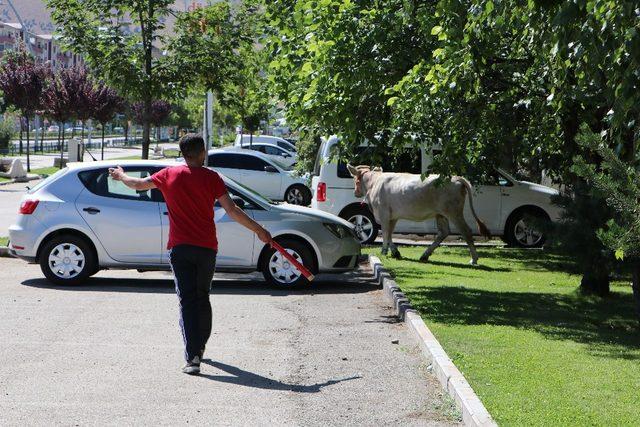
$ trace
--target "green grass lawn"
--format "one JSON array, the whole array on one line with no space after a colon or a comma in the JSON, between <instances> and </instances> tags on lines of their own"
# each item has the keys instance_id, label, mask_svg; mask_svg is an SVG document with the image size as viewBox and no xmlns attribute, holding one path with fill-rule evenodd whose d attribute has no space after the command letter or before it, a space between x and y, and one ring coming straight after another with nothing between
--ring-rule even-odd
<instances>
[{"instance_id":1,"label":"green grass lawn","mask_svg":"<svg viewBox=\"0 0 640 427\"><path fill-rule=\"evenodd\" d=\"M60 170L58 167L44 167L46 168L42 168L32 169L30 173L40 175L51 175L55 173Z\"/></svg>"},{"instance_id":2,"label":"green grass lawn","mask_svg":"<svg viewBox=\"0 0 640 427\"><path fill-rule=\"evenodd\" d=\"M638 391L640 387L640 335L633 313L631 293L629 283L614 283L612 296L606 299L579 296L576 291L581 277L568 272L570 263L563 257L542 252L499 248L479 249L480 267L475 268L467 264L470 258L467 248L439 248L426 265L417 261L424 248L400 248L404 260L381 257L385 266L394 272L397 282L500 425L638 425ZM379 248L369 248L367 252L379 255Z\"/></svg>"}]
</instances>

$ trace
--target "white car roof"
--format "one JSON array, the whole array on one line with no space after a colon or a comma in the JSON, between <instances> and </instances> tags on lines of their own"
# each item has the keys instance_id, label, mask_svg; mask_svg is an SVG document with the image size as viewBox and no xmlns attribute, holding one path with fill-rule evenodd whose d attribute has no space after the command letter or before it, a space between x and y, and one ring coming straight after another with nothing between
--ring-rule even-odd
<instances>
[{"instance_id":1,"label":"white car roof","mask_svg":"<svg viewBox=\"0 0 640 427\"><path fill-rule=\"evenodd\" d=\"M237 146L229 146L231 147L226 147L215 149L210 149L208 153L210 154L221 153L226 153L230 152L235 153L257 157L280 169L283 169L279 165L274 162L270 157L260 152L253 150Z\"/></svg>"}]
</instances>

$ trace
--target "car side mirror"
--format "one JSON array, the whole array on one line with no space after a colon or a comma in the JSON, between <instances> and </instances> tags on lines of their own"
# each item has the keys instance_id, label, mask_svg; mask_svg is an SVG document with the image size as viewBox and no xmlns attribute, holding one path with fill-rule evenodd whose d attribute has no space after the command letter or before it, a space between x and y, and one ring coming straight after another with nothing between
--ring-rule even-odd
<instances>
[{"instance_id":1,"label":"car side mirror","mask_svg":"<svg viewBox=\"0 0 640 427\"><path fill-rule=\"evenodd\" d=\"M277 173L278 171L274 166L268 165L266 166L264 166L264 171L270 173Z\"/></svg>"}]
</instances>

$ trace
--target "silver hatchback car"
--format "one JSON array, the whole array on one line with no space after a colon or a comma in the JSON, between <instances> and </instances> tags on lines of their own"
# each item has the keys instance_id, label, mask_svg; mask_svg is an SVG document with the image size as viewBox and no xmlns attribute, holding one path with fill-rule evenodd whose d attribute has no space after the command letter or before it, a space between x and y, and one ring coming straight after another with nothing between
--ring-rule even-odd
<instances>
[{"instance_id":1,"label":"silver hatchback car","mask_svg":"<svg viewBox=\"0 0 640 427\"><path fill-rule=\"evenodd\" d=\"M35 186L23 198L16 223L9 228L10 240L9 249L13 255L32 263L39 263L44 274L51 282L58 284L77 284L103 269L170 270L166 246L169 225L166 205L159 190L135 191L108 177L108 168L121 165L130 176L144 177L177 163L160 161L104 161L71 164ZM231 196L252 218L264 226L281 245L314 273L350 271L356 267L361 248L351 224L334 215L304 207L274 203L232 180L224 178ZM305 283L305 278L284 257L256 238L253 233L228 217L221 206L215 206L215 215L219 244L217 271L240 272L261 271L269 283L278 286L293 286Z\"/></svg>"}]
</instances>

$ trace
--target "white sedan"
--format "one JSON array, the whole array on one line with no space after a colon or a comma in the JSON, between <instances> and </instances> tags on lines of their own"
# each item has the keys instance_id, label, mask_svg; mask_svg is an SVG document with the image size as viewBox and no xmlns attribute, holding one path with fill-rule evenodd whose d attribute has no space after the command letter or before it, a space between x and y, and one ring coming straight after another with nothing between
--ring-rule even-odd
<instances>
[{"instance_id":1,"label":"white sedan","mask_svg":"<svg viewBox=\"0 0 640 427\"><path fill-rule=\"evenodd\" d=\"M209 150L208 166L230 178L252 189L258 193L272 200L285 201L290 204L306 206L310 204L311 198L311 190L307 187L305 178L297 175L285 165L257 151L234 147L218 149Z\"/></svg>"}]
</instances>

